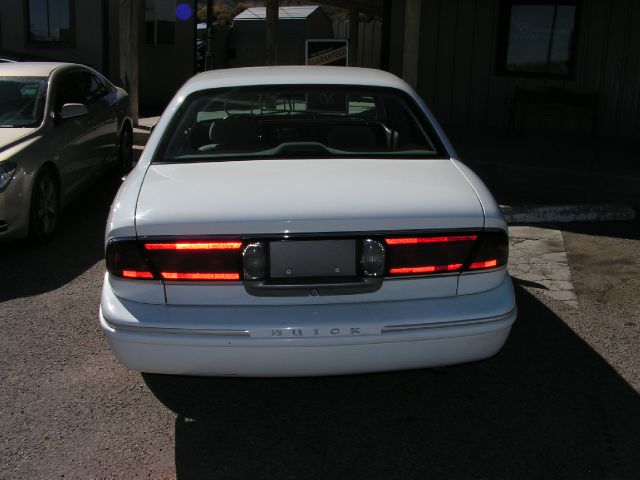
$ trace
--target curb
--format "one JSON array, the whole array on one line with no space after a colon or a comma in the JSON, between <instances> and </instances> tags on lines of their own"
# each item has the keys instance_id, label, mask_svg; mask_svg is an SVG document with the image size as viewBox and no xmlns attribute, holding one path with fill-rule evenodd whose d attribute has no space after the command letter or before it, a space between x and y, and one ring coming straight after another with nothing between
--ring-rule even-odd
<instances>
[{"instance_id":1,"label":"curb","mask_svg":"<svg viewBox=\"0 0 640 480\"><path fill-rule=\"evenodd\" d=\"M623 204L564 204L560 205L533 205L511 206L501 205L500 207L508 224L557 223L582 222L610 221L631 220L636 218L635 211L629 205Z\"/></svg>"},{"instance_id":2,"label":"curb","mask_svg":"<svg viewBox=\"0 0 640 480\"><path fill-rule=\"evenodd\" d=\"M138 119L138 123L135 127L148 131L150 131L153 126L158 122L160 117L159 116L155 116L153 117L143 117Z\"/></svg>"}]
</instances>

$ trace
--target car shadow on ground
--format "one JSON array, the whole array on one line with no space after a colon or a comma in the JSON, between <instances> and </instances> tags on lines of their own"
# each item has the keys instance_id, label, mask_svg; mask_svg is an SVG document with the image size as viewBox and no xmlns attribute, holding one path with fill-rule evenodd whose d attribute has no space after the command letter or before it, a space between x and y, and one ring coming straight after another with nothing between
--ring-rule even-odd
<instances>
[{"instance_id":1,"label":"car shadow on ground","mask_svg":"<svg viewBox=\"0 0 640 480\"><path fill-rule=\"evenodd\" d=\"M620 221L586 222L580 222L552 225L547 227L569 232L593 236L597 236L636 240L640 240L640 213L637 209L635 212L636 217L634 220Z\"/></svg>"},{"instance_id":2,"label":"car shadow on ground","mask_svg":"<svg viewBox=\"0 0 640 480\"><path fill-rule=\"evenodd\" d=\"M237 379L178 377L143 374L144 380L158 399L177 414L175 425L175 458L177 479L218 478L364 478L368 479L411 478L573 478L633 478L640 469L640 457L637 452L640 423L640 397L604 360L566 326L559 317L521 287L516 287L520 316L503 351L487 361L443 369L342 377L295 379Z\"/></svg>"},{"instance_id":3,"label":"car shadow on ground","mask_svg":"<svg viewBox=\"0 0 640 480\"><path fill-rule=\"evenodd\" d=\"M0 302L12 299L45 293L60 288L83 273L104 257L104 232L110 205L122 181L114 174L102 179L75 200L63 211L59 228L54 239L48 243L41 245L36 245L26 240L17 240L0 246L0 262L2 270L0 277Z\"/></svg>"}]
</instances>

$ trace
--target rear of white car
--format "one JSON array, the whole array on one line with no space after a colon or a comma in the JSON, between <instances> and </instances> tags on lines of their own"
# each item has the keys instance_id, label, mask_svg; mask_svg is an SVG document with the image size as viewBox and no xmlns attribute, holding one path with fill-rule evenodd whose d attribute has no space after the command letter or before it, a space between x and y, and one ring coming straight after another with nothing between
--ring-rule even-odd
<instances>
[{"instance_id":1,"label":"rear of white car","mask_svg":"<svg viewBox=\"0 0 640 480\"><path fill-rule=\"evenodd\" d=\"M362 69L283 67L231 70L197 76L182 88L164 114L138 165L117 194L107 227L106 246L107 269L99 319L115 354L124 365L140 371L191 375L290 376L345 374L441 366L478 360L494 355L505 342L516 316L513 290L506 268L508 249L506 226L492 197L477 177L457 160L442 131L418 97L403 81L383 72Z\"/></svg>"}]
</instances>

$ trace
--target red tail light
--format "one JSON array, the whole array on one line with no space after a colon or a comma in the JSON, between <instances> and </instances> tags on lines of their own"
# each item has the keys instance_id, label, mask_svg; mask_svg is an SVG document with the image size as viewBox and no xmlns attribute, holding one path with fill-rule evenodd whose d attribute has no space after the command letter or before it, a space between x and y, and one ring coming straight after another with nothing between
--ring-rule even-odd
<instances>
[{"instance_id":1,"label":"red tail light","mask_svg":"<svg viewBox=\"0 0 640 480\"><path fill-rule=\"evenodd\" d=\"M498 262L497 258L492 260L480 262L475 262L470 265L469 268L471 270L477 269L494 268L498 266Z\"/></svg>"},{"instance_id":2,"label":"red tail light","mask_svg":"<svg viewBox=\"0 0 640 480\"><path fill-rule=\"evenodd\" d=\"M474 241L477 239L477 235L461 235L457 236L448 236L426 237L391 238L385 239L386 243L389 245L411 245L429 243L446 243L453 242Z\"/></svg>"},{"instance_id":3,"label":"red tail light","mask_svg":"<svg viewBox=\"0 0 640 480\"><path fill-rule=\"evenodd\" d=\"M483 233L480 237L472 258L469 264L468 269L473 271L498 268L506 265L508 261L508 237L507 232L501 231L488 231Z\"/></svg>"},{"instance_id":4,"label":"red tail light","mask_svg":"<svg viewBox=\"0 0 640 480\"><path fill-rule=\"evenodd\" d=\"M478 234L450 235L442 234L440 235L413 237L385 238L385 242L387 246L387 275L391 276L408 275L420 275L438 273L449 273L460 271L470 257Z\"/></svg>"},{"instance_id":5,"label":"red tail light","mask_svg":"<svg viewBox=\"0 0 640 480\"><path fill-rule=\"evenodd\" d=\"M108 271L113 275L129 279L161 279L171 281L237 281L241 280L242 264L242 258L241 253L242 241L223 241L197 240L144 243L132 240L113 241L108 244L106 254Z\"/></svg>"},{"instance_id":6,"label":"red tail light","mask_svg":"<svg viewBox=\"0 0 640 480\"><path fill-rule=\"evenodd\" d=\"M459 270L462 266L462 264L452 264L450 265L431 265L427 266L415 267L393 268L389 270L389 274L395 275L400 274L419 274L440 272L451 271Z\"/></svg>"},{"instance_id":7,"label":"red tail light","mask_svg":"<svg viewBox=\"0 0 640 480\"><path fill-rule=\"evenodd\" d=\"M194 281L203 280L207 281L218 280L225 280L229 281L236 280L240 280L240 276L239 273L222 273L218 272L212 273L200 273L196 272L192 273L166 272L161 272L162 278L168 280L189 280Z\"/></svg>"},{"instance_id":8,"label":"red tail light","mask_svg":"<svg viewBox=\"0 0 640 480\"><path fill-rule=\"evenodd\" d=\"M508 254L508 240L506 232L496 231L489 232L450 235L444 234L429 236L386 238L385 242L387 247L386 272L388 276L419 275L462 272L468 270L476 270L498 268L506 265Z\"/></svg>"},{"instance_id":9,"label":"red tail light","mask_svg":"<svg viewBox=\"0 0 640 480\"><path fill-rule=\"evenodd\" d=\"M126 278L136 278L149 279L153 279L154 277L152 273L147 271L122 270L122 276Z\"/></svg>"},{"instance_id":10,"label":"red tail light","mask_svg":"<svg viewBox=\"0 0 640 480\"><path fill-rule=\"evenodd\" d=\"M205 239L171 240L145 242L134 240L117 240L109 242L106 253L107 270L114 276L134 280L195 281L240 281L244 278L254 279L263 278L268 270L268 249L263 242L256 242L246 245L240 240L215 240ZM506 231L486 231L449 234L441 233L431 235L392 237L376 240L366 239L365 244L376 243L379 247L379 263L376 275L391 277L452 273L497 269L506 265L508 258L508 237ZM364 275L372 267L368 263ZM243 245L245 250L243 264Z\"/></svg>"},{"instance_id":11,"label":"red tail light","mask_svg":"<svg viewBox=\"0 0 640 480\"><path fill-rule=\"evenodd\" d=\"M133 240L118 240L109 242L106 249L106 266L110 274L120 277L131 279L154 279L156 277L146 259L143 251L137 241Z\"/></svg>"},{"instance_id":12,"label":"red tail light","mask_svg":"<svg viewBox=\"0 0 640 480\"><path fill-rule=\"evenodd\" d=\"M230 242L227 241L223 242L183 242L161 243L145 243L144 245L146 250L239 250L242 246L242 242L238 241L232 241Z\"/></svg>"}]
</instances>

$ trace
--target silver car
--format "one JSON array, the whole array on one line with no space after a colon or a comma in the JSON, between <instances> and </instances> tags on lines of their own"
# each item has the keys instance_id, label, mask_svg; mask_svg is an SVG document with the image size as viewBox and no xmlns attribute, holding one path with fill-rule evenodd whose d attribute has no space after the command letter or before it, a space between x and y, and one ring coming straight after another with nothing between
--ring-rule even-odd
<instances>
[{"instance_id":1,"label":"silver car","mask_svg":"<svg viewBox=\"0 0 640 480\"><path fill-rule=\"evenodd\" d=\"M65 63L22 62L0 64L0 241L30 236L34 241L43 242L52 238L58 225L61 209L101 174L114 167L126 172L132 166L132 122L128 114L128 97L125 91L115 86L97 72L85 66Z\"/></svg>"}]
</instances>

